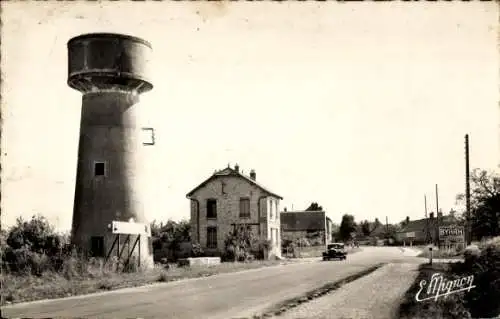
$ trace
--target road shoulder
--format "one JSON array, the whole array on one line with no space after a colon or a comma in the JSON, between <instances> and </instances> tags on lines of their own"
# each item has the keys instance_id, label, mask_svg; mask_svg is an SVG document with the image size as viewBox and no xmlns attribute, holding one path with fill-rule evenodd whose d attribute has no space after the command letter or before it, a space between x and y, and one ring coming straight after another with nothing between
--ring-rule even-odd
<instances>
[{"instance_id":1,"label":"road shoulder","mask_svg":"<svg viewBox=\"0 0 500 319\"><path fill-rule=\"evenodd\" d=\"M310 301L286 312L279 316L279 318L293 319L297 318L359 318L382 319L394 318L397 313L399 304L405 293L414 281L418 273L418 264L402 263L395 264L391 263L366 276L347 284L331 294Z\"/></svg>"}]
</instances>

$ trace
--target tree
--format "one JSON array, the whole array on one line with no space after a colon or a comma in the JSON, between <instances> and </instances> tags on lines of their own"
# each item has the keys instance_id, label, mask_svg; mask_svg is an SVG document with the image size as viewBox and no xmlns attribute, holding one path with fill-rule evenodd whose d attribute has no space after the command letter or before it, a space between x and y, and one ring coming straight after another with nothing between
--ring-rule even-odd
<instances>
[{"instance_id":1,"label":"tree","mask_svg":"<svg viewBox=\"0 0 500 319\"><path fill-rule=\"evenodd\" d=\"M470 179L471 185L471 197L470 201L471 205L470 218L472 234L475 238L480 239L484 237L495 236L500 235L500 176L496 174L479 169L474 169L471 173ZM462 202L466 199L464 194L459 194L456 200Z\"/></svg>"},{"instance_id":2,"label":"tree","mask_svg":"<svg viewBox=\"0 0 500 319\"><path fill-rule=\"evenodd\" d=\"M374 222L370 222L367 220L362 221L359 225L359 234L365 237L370 236L371 236L374 231L382 224L376 217Z\"/></svg>"},{"instance_id":3,"label":"tree","mask_svg":"<svg viewBox=\"0 0 500 319\"><path fill-rule=\"evenodd\" d=\"M61 248L62 242L61 238L56 234L52 225L48 222L46 218L40 215L34 215L29 221L25 221L21 218L16 219L16 224L10 230L6 240L8 246L14 250L24 248L28 249L33 252L44 253L48 251L52 252L56 249Z\"/></svg>"},{"instance_id":4,"label":"tree","mask_svg":"<svg viewBox=\"0 0 500 319\"><path fill-rule=\"evenodd\" d=\"M332 241L339 241L340 239L340 225L336 224L332 224L332 230L331 235Z\"/></svg>"},{"instance_id":5,"label":"tree","mask_svg":"<svg viewBox=\"0 0 500 319\"><path fill-rule=\"evenodd\" d=\"M368 220L365 220L360 223L360 230L362 235L365 236L369 236L371 232L370 229L370 222L369 224Z\"/></svg>"},{"instance_id":6,"label":"tree","mask_svg":"<svg viewBox=\"0 0 500 319\"><path fill-rule=\"evenodd\" d=\"M352 235L356 230L357 226L354 219L354 216L349 214L344 214L342 218L342 219L339 232L340 238L342 240L347 241L345 240L350 240L352 239Z\"/></svg>"},{"instance_id":7,"label":"tree","mask_svg":"<svg viewBox=\"0 0 500 319\"><path fill-rule=\"evenodd\" d=\"M182 220L178 222L172 220L168 220L165 224L154 221L151 224L151 230L153 241L153 248L155 251L159 251L163 249L167 249L172 253L171 257L176 258L176 254L180 251L180 244L184 242L190 242L190 223L186 220Z\"/></svg>"},{"instance_id":8,"label":"tree","mask_svg":"<svg viewBox=\"0 0 500 319\"><path fill-rule=\"evenodd\" d=\"M392 224L389 224L385 230L384 228L383 236L388 239L392 238L394 241L396 238L396 234L398 230L397 226Z\"/></svg>"},{"instance_id":9,"label":"tree","mask_svg":"<svg viewBox=\"0 0 500 319\"><path fill-rule=\"evenodd\" d=\"M312 202L310 206L305 210L308 211L323 211L322 205L321 207L317 202Z\"/></svg>"},{"instance_id":10,"label":"tree","mask_svg":"<svg viewBox=\"0 0 500 319\"><path fill-rule=\"evenodd\" d=\"M382 225L378 218L375 218L375 220L371 225L371 227L370 234L374 232L378 227Z\"/></svg>"}]
</instances>

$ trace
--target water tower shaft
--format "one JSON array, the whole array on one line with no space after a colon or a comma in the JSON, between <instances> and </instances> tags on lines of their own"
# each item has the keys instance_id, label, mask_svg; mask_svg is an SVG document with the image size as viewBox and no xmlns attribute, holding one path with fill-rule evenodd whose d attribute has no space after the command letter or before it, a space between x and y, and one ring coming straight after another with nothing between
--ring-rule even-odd
<instances>
[{"instance_id":1,"label":"water tower shaft","mask_svg":"<svg viewBox=\"0 0 500 319\"><path fill-rule=\"evenodd\" d=\"M114 238L108 226L113 221L134 221L140 223L147 223L144 212L144 196L142 192L141 181L143 177L142 170L145 164L143 160L143 142L141 138L142 129L138 120L140 94L149 91L153 88L147 69L151 48L149 43L139 38L117 34L98 33L82 35L71 39L68 43L68 86L83 93L82 103L75 198L73 214L72 243L96 256L120 255L119 251L111 251ZM146 265L152 264L152 249L150 240L140 240L141 264ZM135 237L123 238L122 243L129 241L128 250L124 245L125 251L131 250Z\"/></svg>"}]
</instances>

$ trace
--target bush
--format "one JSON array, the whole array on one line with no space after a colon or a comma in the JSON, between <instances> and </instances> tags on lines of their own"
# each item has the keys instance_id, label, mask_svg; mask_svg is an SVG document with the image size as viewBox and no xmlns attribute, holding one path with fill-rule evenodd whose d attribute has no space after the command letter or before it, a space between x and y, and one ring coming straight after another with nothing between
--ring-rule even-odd
<instances>
[{"instance_id":1,"label":"bush","mask_svg":"<svg viewBox=\"0 0 500 319\"><path fill-rule=\"evenodd\" d=\"M500 313L500 303L497 301L500 300L500 236L480 245L480 247L476 245L467 248L464 254L466 260L462 263L457 263L452 265L452 272L463 276L468 275L473 275L475 288L466 294L464 302L473 317L494 317Z\"/></svg>"},{"instance_id":2,"label":"bush","mask_svg":"<svg viewBox=\"0 0 500 319\"><path fill-rule=\"evenodd\" d=\"M234 230L227 234L224 244L224 251L221 259L224 261L243 261L254 260L256 253L258 257L263 257L263 250L270 245L271 242L259 240L252 232L250 226L235 227Z\"/></svg>"},{"instance_id":3,"label":"bush","mask_svg":"<svg viewBox=\"0 0 500 319\"><path fill-rule=\"evenodd\" d=\"M194 257L202 257L204 256L204 252L200 244L198 243L196 243L192 245L191 251L191 255Z\"/></svg>"},{"instance_id":4,"label":"bush","mask_svg":"<svg viewBox=\"0 0 500 319\"><path fill-rule=\"evenodd\" d=\"M68 242L68 238L62 235L55 233L53 228L43 216L33 216L30 221L25 221L21 218L17 219L16 224L7 232L3 231L1 236L2 262L2 270L20 274L30 273L39 276L46 271L60 271L63 266L63 262L66 257L67 252L64 248Z\"/></svg>"},{"instance_id":5,"label":"bush","mask_svg":"<svg viewBox=\"0 0 500 319\"><path fill-rule=\"evenodd\" d=\"M69 237L55 233L53 228L45 218L41 216L34 216L28 221L24 221L19 218L14 226L8 232L2 231L0 244L2 251L2 271L15 275L34 275L40 277L47 273L53 272L58 273L68 280L85 275L86 276L94 277L101 276L105 273L117 271L131 272L135 272L139 270L137 264L132 260L126 265L115 256L105 263L103 259L87 259L85 255L79 253L69 245Z\"/></svg>"},{"instance_id":6,"label":"bush","mask_svg":"<svg viewBox=\"0 0 500 319\"><path fill-rule=\"evenodd\" d=\"M174 262L179 258L188 258L191 254L191 248L187 249L185 243L190 243L190 225L189 221L184 220L177 222L170 220L165 223L165 224L154 221L151 224L152 241L154 261L157 262L164 258L169 258L167 259Z\"/></svg>"},{"instance_id":7,"label":"bush","mask_svg":"<svg viewBox=\"0 0 500 319\"><path fill-rule=\"evenodd\" d=\"M470 267L470 271L474 276L474 283L476 287L467 294L466 305L470 310L472 317L494 317L500 313L500 303L497 301L500 300L500 236L487 242L483 245L479 256L473 255L469 258L469 265L465 265L466 269Z\"/></svg>"}]
</instances>

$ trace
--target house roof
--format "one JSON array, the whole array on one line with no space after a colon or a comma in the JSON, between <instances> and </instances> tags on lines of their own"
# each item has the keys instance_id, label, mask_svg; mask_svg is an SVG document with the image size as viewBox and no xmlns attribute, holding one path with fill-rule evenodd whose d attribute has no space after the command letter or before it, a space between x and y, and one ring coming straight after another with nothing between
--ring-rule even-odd
<instances>
[{"instance_id":1,"label":"house roof","mask_svg":"<svg viewBox=\"0 0 500 319\"><path fill-rule=\"evenodd\" d=\"M425 231L426 225L427 227L427 222L428 220L424 218L424 219L415 220L409 221L409 223L402 228L401 232L408 232ZM429 219L429 226L431 226L431 223Z\"/></svg>"},{"instance_id":2,"label":"house roof","mask_svg":"<svg viewBox=\"0 0 500 319\"><path fill-rule=\"evenodd\" d=\"M203 187L208 183L213 180L217 178L228 176L234 176L245 180L251 184L256 186L266 193L281 200L284 198L266 188L252 179L248 176L242 174L238 171L230 167L228 167L222 170L216 171L212 175L192 190L186 195L189 199L196 191Z\"/></svg>"},{"instance_id":3,"label":"house roof","mask_svg":"<svg viewBox=\"0 0 500 319\"><path fill-rule=\"evenodd\" d=\"M297 211L291 212L287 212L280 212L280 218L281 226L284 231L321 230L325 228L325 211Z\"/></svg>"},{"instance_id":4,"label":"house roof","mask_svg":"<svg viewBox=\"0 0 500 319\"><path fill-rule=\"evenodd\" d=\"M421 231L425 231L425 229L427 225L427 219L429 222L429 227L433 229L436 225L437 218L429 219L424 218L422 219L410 221L407 225L406 224L400 232L401 233L412 232ZM457 221L453 217L449 216L443 216L440 220L440 224L444 226L444 225L448 225L453 223Z\"/></svg>"}]
</instances>

